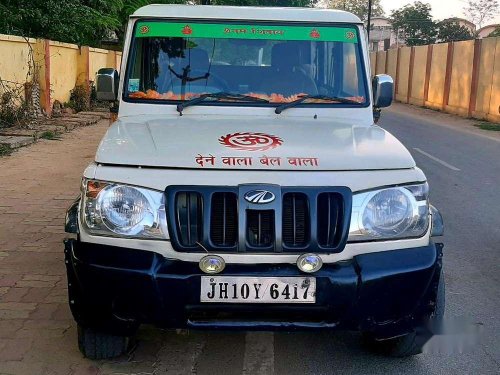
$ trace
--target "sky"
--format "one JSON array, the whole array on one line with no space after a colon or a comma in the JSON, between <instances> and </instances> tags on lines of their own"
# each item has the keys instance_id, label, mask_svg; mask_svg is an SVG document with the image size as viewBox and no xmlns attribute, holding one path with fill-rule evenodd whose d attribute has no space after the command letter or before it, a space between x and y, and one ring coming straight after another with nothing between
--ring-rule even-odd
<instances>
[{"instance_id":1,"label":"sky","mask_svg":"<svg viewBox=\"0 0 500 375\"><path fill-rule=\"evenodd\" d=\"M435 19L444 19L454 17L467 18L463 11L464 6L467 4L467 0L422 0L422 2L431 4L432 10L432 14ZM413 2L412 0L381 0L381 3L385 12L386 16L390 15L391 11ZM500 23L500 10L494 19L487 21L486 24Z\"/></svg>"}]
</instances>

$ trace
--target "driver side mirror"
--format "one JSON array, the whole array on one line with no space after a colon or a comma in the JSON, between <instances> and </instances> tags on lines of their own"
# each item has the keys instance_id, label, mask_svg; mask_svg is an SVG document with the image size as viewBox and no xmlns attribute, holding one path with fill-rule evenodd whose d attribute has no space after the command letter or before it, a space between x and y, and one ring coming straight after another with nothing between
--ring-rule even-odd
<instances>
[{"instance_id":1,"label":"driver side mirror","mask_svg":"<svg viewBox=\"0 0 500 375\"><path fill-rule=\"evenodd\" d=\"M98 100L105 101L116 101L117 99L118 93L119 75L116 69L110 68L100 68L96 76L96 95Z\"/></svg>"},{"instance_id":2,"label":"driver side mirror","mask_svg":"<svg viewBox=\"0 0 500 375\"><path fill-rule=\"evenodd\" d=\"M393 88L394 84L391 76L384 74L375 75L372 82L373 94L373 108L381 108L390 106L392 102L393 98Z\"/></svg>"}]
</instances>

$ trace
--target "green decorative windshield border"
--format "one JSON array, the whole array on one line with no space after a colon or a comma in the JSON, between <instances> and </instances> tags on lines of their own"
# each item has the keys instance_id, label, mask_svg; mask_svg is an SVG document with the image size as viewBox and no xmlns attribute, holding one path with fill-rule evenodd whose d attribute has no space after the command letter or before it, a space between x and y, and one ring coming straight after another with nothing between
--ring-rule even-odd
<instances>
[{"instance_id":1,"label":"green decorative windshield border","mask_svg":"<svg viewBox=\"0 0 500 375\"><path fill-rule=\"evenodd\" d=\"M289 40L301 41L305 40L310 41L326 41L350 43L358 43L356 28L336 27L337 26L327 27L300 26L286 25L281 26L256 24L254 25L245 24L199 23L194 22L190 23L168 22L138 22L135 34L136 37L173 37L196 38L239 39Z\"/></svg>"}]
</instances>

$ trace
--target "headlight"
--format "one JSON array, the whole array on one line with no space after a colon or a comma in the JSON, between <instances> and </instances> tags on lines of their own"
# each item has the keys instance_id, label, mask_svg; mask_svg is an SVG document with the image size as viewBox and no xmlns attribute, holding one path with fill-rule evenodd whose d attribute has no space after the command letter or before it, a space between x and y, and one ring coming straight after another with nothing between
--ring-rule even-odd
<instances>
[{"instance_id":1,"label":"headlight","mask_svg":"<svg viewBox=\"0 0 500 375\"><path fill-rule=\"evenodd\" d=\"M164 202L164 194L157 191L125 185L89 180L84 180L83 193L83 206L82 215L89 232L94 235L108 235L124 237L145 238L166 238L166 216Z\"/></svg>"},{"instance_id":2,"label":"headlight","mask_svg":"<svg viewBox=\"0 0 500 375\"><path fill-rule=\"evenodd\" d=\"M394 239L409 238L422 236L428 230L429 220L428 184L423 184L389 188L361 193L353 195L353 206L348 241L360 241Z\"/></svg>"}]
</instances>

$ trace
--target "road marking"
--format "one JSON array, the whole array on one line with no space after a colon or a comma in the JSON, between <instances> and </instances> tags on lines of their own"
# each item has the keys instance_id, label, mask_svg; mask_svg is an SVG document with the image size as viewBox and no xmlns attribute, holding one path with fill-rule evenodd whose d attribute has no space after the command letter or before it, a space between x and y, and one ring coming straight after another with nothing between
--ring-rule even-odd
<instances>
[{"instance_id":1,"label":"road marking","mask_svg":"<svg viewBox=\"0 0 500 375\"><path fill-rule=\"evenodd\" d=\"M247 375L270 375L274 374L274 334L271 332L247 332L245 339L245 349L242 374Z\"/></svg>"},{"instance_id":2,"label":"road marking","mask_svg":"<svg viewBox=\"0 0 500 375\"><path fill-rule=\"evenodd\" d=\"M456 171L460 171L460 169L455 167L452 165L430 154L424 151L419 148L412 148L416 151L439 163L444 166L452 170Z\"/></svg>"}]
</instances>

